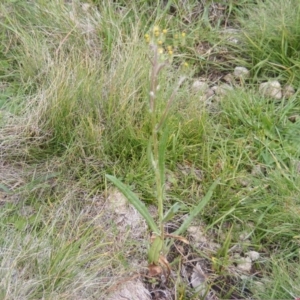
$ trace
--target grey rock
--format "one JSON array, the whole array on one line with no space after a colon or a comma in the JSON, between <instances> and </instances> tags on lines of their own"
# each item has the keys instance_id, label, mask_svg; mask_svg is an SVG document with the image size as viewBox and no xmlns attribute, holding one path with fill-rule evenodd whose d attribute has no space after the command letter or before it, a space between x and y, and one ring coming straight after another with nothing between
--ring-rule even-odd
<instances>
[{"instance_id":1,"label":"grey rock","mask_svg":"<svg viewBox=\"0 0 300 300\"><path fill-rule=\"evenodd\" d=\"M288 98L292 97L295 93L295 89L290 85L285 85L283 88L282 92L283 96L284 97L288 99Z\"/></svg>"},{"instance_id":2,"label":"grey rock","mask_svg":"<svg viewBox=\"0 0 300 300\"><path fill-rule=\"evenodd\" d=\"M250 251L245 254L252 260L250 261L255 261L259 259L260 258L260 254L258 252L254 251Z\"/></svg>"},{"instance_id":3,"label":"grey rock","mask_svg":"<svg viewBox=\"0 0 300 300\"><path fill-rule=\"evenodd\" d=\"M227 74L222 78L228 83L231 84L235 82L235 78L233 74L229 73Z\"/></svg>"},{"instance_id":4,"label":"grey rock","mask_svg":"<svg viewBox=\"0 0 300 300\"><path fill-rule=\"evenodd\" d=\"M243 257L245 258L240 258L239 262L237 266L238 269L242 271L249 272L251 271L252 266L252 262L250 258L248 257Z\"/></svg>"},{"instance_id":5,"label":"grey rock","mask_svg":"<svg viewBox=\"0 0 300 300\"><path fill-rule=\"evenodd\" d=\"M250 74L250 72L247 68L239 66L237 67L235 67L234 72L234 76L240 79L244 79L249 78Z\"/></svg>"},{"instance_id":6,"label":"grey rock","mask_svg":"<svg viewBox=\"0 0 300 300\"><path fill-rule=\"evenodd\" d=\"M143 283L139 280L135 281L134 280L130 281L127 281L126 284L120 285L119 284L113 294L110 295L105 299L112 300L129 299L134 300L138 300L142 299L149 300L151 299L151 295L149 291L144 287Z\"/></svg>"},{"instance_id":7,"label":"grey rock","mask_svg":"<svg viewBox=\"0 0 300 300\"><path fill-rule=\"evenodd\" d=\"M220 96L224 96L229 92L233 90L233 87L231 85L227 84L221 84L220 86L216 86L212 87L212 89L216 95Z\"/></svg>"},{"instance_id":8,"label":"grey rock","mask_svg":"<svg viewBox=\"0 0 300 300\"><path fill-rule=\"evenodd\" d=\"M259 92L262 94L260 95L271 98L275 100L280 100L282 97L281 84L278 82L280 81L268 81L270 82L265 82L260 84L259 88Z\"/></svg>"}]
</instances>

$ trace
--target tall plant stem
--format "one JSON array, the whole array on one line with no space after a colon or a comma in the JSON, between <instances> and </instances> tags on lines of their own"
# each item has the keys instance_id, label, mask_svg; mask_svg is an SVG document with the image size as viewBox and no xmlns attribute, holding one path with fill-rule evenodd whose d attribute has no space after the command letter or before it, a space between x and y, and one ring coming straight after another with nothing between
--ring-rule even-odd
<instances>
[{"instance_id":1,"label":"tall plant stem","mask_svg":"<svg viewBox=\"0 0 300 300\"><path fill-rule=\"evenodd\" d=\"M158 212L159 222L160 228L161 236L162 240L164 237L163 216L164 190L163 181L162 183L161 173L159 169L159 142L158 131L156 130L156 126L154 126L152 133L153 156L154 160L154 166L156 185L157 194Z\"/></svg>"},{"instance_id":2,"label":"tall plant stem","mask_svg":"<svg viewBox=\"0 0 300 300\"><path fill-rule=\"evenodd\" d=\"M149 102L151 116L152 128L152 143L153 159L152 164L155 174L156 188L157 194L158 212L160 231L162 241L164 237L163 218L164 188L162 175L159 168L159 130L157 126L158 120L158 115L156 103L156 94L158 90L158 77L159 73L166 64L166 61L161 63L159 61L158 54L158 50L156 45L152 45L152 49L154 53L153 59L150 59L152 65L150 83L150 97Z\"/></svg>"}]
</instances>

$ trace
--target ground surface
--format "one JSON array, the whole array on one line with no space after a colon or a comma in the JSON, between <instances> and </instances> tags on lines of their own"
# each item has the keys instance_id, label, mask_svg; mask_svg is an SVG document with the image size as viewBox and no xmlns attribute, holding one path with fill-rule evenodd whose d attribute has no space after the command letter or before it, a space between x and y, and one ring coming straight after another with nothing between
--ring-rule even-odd
<instances>
[{"instance_id":1,"label":"ground surface","mask_svg":"<svg viewBox=\"0 0 300 300\"><path fill-rule=\"evenodd\" d=\"M299 298L300 188L300 102L297 88L300 80L299 62L300 10L296 1L201 1L160 1L154 6L150 1L92 1L88 2L72 1L7 1L0 4L0 207L0 299L295 299ZM158 213L155 175L149 157L149 139L151 135L151 114L149 110L149 89L153 55L148 43L161 47L160 62L168 62L157 78L160 87L157 93L157 116L163 116L167 100L176 91L174 98L164 125L167 129L165 161L166 170L164 212L177 202L184 207L173 219L165 223L165 232L171 234L177 230L193 209L200 203L217 177L220 181L210 200L182 235L189 241L188 245L179 240L172 240L166 258L170 264L170 276L163 272L153 277L149 276L147 257L151 234L146 222L120 191L107 180L105 174L113 174L132 189L145 204L156 221ZM176 92L177 82L183 75L185 79Z\"/></svg>"}]
</instances>

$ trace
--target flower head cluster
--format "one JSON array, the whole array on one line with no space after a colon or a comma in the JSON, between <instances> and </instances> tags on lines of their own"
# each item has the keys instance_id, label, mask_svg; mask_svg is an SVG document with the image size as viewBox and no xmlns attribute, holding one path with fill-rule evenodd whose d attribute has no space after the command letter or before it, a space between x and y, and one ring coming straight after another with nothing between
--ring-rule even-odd
<instances>
[{"instance_id":1,"label":"flower head cluster","mask_svg":"<svg viewBox=\"0 0 300 300\"><path fill-rule=\"evenodd\" d=\"M168 29L164 28L165 29L160 29L158 25L154 26L152 30L144 36L145 40L148 44L155 44L157 47L158 54L159 54L162 60L164 60L168 59L170 63L173 61L174 51L179 45L184 46L185 44L186 34L187 33L183 32L179 34L175 34L172 36L168 33Z\"/></svg>"}]
</instances>

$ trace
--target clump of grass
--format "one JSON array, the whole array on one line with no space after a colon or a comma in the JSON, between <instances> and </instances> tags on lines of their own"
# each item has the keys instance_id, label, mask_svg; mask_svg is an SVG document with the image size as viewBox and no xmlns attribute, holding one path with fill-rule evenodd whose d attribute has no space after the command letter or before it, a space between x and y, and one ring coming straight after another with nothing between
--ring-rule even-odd
<instances>
[{"instance_id":1,"label":"clump of grass","mask_svg":"<svg viewBox=\"0 0 300 300\"><path fill-rule=\"evenodd\" d=\"M300 80L299 63L299 40L300 32L299 28L300 20L300 11L298 2L293 0L289 1L283 1L261 1L245 10L243 16L239 21L241 25L242 47L239 49L250 66L253 67L254 75L254 79L274 77L279 78L286 82L298 84Z\"/></svg>"}]
</instances>

